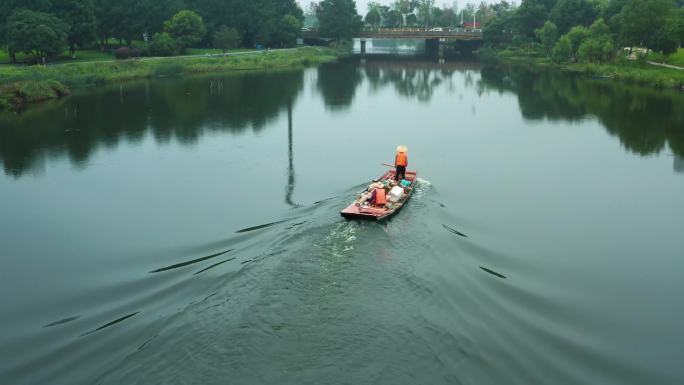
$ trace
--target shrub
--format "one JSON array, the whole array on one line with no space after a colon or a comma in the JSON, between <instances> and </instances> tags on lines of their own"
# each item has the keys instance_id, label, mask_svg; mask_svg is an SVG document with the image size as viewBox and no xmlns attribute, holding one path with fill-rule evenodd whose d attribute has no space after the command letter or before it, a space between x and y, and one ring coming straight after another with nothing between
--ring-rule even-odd
<instances>
[{"instance_id":1,"label":"shrub","mask_svg":"<svg viewBox=\"0 0 684 385\"><path fill-rule=\"evenodd\" d=\"M174 39L169 34L164 32L165 33L158 33L154 35L153 40L150 46L150 54L157 56L172 56L176 54L178 50L178 47Z\"/></svg>"},{"instance_id":2,"label":"shrub","mask_svg":"<svg viewBox=\"0 0 684 385\"><path fill-rule=\"evenodd\" d=\"M223 26L214 35L213 44L215 48L219 48L225 53L227 50L235 48L241 43L241 37L238 31L234 28L230 28Z\"/></svg>"},{"instance_id":3,"label":"shrub","mask_svg":"<svg viewBox=\"0 0 684 385\"><path fill-rule=\"evenodd\" d=\"M139 48L135 47L130 49L130 56L134 58L138 58L142 56L143 56L143 50Z\"/></svg>"},{"instance_id":4,"label":"shrub","mask_svg":"<svg viewBox=\"0 0 684 385\"><path fill-rule=\"evenodd\" d=\"M121 47L117 49L116 49L114 53L115 57L118 59L127 59L131 57L131 50L127 47Z\"/></svg>"},{"instance_id":5,"label":"shrub","mask_svg":"<svg viewBox=\"0 0 684 385\"><path fill-rule=\"evenodd\" d=\"M567 62L571 60L572 54L572 44L570 40L567 36L563 36L556 44L552 52L552 57L554 61L559 63L563 62Z\"/></svg>"},{"instance_id":6,"label":"shrub","mask_svg":"<svg viewBox=\"0 0 684 385\"><path fill-rule=\"evenodd\" d=\"M168 33L174 40L181 51L198 43L205 37L207 31L203 21L202 17L194 12L187 10L181 10L170 19L164 23L164 32Z\"/></svg>"}]
</instances>

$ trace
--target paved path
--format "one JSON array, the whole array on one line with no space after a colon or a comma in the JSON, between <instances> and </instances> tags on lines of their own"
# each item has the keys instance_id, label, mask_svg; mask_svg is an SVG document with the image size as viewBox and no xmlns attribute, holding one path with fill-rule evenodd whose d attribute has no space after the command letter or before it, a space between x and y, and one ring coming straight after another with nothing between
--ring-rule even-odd
<instances>
[{"instance_id":1,"label":"paved path","mask_svg":"<svg viewBox=\"0 0 684 385\"><path fill-rule=\"evenodd\" d=\"M657 66L662 67L679 70L684 70L684 67L682 67L660 63L649 61L648 62L649 64Z\"/></svg>"}]
</instances>

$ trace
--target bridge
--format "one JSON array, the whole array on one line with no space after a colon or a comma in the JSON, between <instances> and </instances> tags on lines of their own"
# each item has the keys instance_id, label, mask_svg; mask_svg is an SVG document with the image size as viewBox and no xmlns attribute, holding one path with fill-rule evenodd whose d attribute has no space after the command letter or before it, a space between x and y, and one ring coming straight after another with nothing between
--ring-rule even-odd
<instances>
[{"instance_id":1,"label":"bridge","mask_svg":"<svg viewBox=\"0 0 684 385\"><path fill-rule=\"evenodd\" d=\"M360 39L362 55L366 50L366 40L371 39L420 39L426 41L426 48L429 50L437 49L441 53L443 44L447 44L450 42L469 42L471 46L479 46L482 41L482 29L441 28L362 28L355 38ZM317 42L333 40L331 38L324 36L317 30L313 29L304 29L302 32L302 39Z\"/></svg>"}]
</instances>

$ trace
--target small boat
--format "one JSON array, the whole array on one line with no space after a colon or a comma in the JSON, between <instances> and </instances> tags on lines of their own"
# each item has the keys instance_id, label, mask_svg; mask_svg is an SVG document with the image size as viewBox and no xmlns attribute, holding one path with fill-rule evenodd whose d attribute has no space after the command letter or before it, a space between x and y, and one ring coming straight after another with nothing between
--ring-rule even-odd
<instances>
[{"instance_id":1,"label":"small boat","mask_svg":"<svg viewBox=\"0 0 684 385\"><path fill-rule=\"evenodd\" d=\"M370 192L368 189L364 190L355 201L340 212L341 216L348 219L360 219L383 220L393 215L403 207L412 194L417 180L417 171L406 171L405 175L405 179L411 183L408 187L403 187L404 192L396 202L392 202L389 198L386 205L381 206L370 205L362 198ZM385 181L393 181L395 177L395 170L390 170L373 182L375 183Z\"/></svg>"}]
</instances>

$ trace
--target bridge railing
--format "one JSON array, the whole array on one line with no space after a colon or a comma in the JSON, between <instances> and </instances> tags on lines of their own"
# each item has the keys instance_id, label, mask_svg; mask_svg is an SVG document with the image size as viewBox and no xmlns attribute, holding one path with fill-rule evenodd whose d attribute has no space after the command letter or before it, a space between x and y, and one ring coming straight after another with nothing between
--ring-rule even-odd
<instances>
[{"instance_id":1,"label":"bridge railing","mask_svg":"<svg viewBox=\"0 0 684 385\"><path fill-rule=\"evenodd\" d=\"M428 28L412 27L390 28L382 27L366 27L361 29L361 32L380 32L378 33L387 32L460 32L474 32L479 33L483 31L480 29L453 28L447 27L440 27Z\"/></svg>"},{"instance_id":2,"label":"bridge railing","mask_svg":"<svg viewBox=\"0 0 684 385\"><path fill-rule=\"evenodd\" d=\"M431 28L406 27L400 28L369 28L362 28L356 37L361 38L421 38L432 39L436 38L470 40L478 40L482 38L482 29L444 28L439 27ZM315 29L302 29L302 36L306 38L320 38L319 30Z\"/></svg>"},{"instance_id":3,"label":"bridge railing","mask_svg":"<svg viewBox=\"0 0 684 385\"><path fill-rule=\"evenodd\" d=\"M433 28L405 27L400 28L370 27L365 27L360 30L361 33L385 33L420 32L443 33L481 33L483 29L450 28L443 28L439 27ZM318 29L309 28L301 29L303 33L315 34L319 33Z\"/></svg>"}]
</instances>

